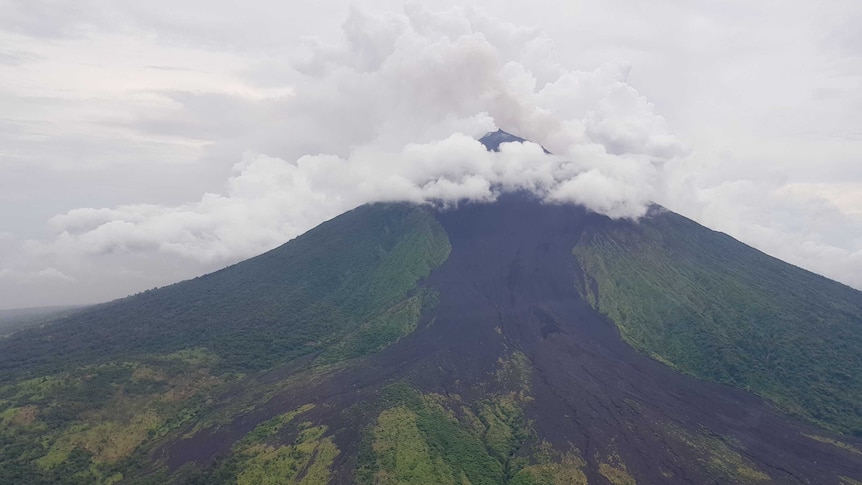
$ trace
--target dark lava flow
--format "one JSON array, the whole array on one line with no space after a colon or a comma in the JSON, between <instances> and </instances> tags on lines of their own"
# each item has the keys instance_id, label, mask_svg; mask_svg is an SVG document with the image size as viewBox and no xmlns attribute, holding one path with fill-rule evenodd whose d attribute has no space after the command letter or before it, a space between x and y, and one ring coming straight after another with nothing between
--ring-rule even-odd
<instances>
[{"instance_id":1,"label":"dark lava flow","mask_svg":"<svg viewBox=\"0 0 862 485\"><path fill-rule=\"evenodd\" d=\"M539 437L553 443L557 449L577 448L588 463L587 474L590 483L608 483L598 472L598 464L616 453L639 483L726 483L709 468L708 457L683 444L684 436L711 436L728 444L778 483L838 483L838 476L862 478L862 456L806 437L802 434L829 434L783 416L750 393L684 376L632 349L620 339L615 327L579 297L575 284L581 272L571 251L586 224L608 224L612 221L571 206L548 206L516 194L492 204L475 204L439 213L438 219L449 235L453 250L448 260L424 282L439 292L439 304L418 330L359 366L341 371L321 383L311 383L276 396L258 410L216 430L206 430L166 445L159 454L172 470L188 462L207 464L262 421L311 401L319 405L307 415L310 420L329 425L341 452L334 465L336 483L349 483L362 427L369 424L342 410L361 400L373 399L384 385L405 377L422 390L476 398L491 380L500 357L514 350L521 350L533 364L532 398L526 410Z\"/></svg>"}]
</instances>

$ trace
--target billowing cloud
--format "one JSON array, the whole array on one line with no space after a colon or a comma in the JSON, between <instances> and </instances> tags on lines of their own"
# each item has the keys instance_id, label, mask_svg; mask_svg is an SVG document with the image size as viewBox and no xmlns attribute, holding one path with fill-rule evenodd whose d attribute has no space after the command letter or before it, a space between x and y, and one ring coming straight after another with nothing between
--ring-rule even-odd
<instances>
[{"instance_id":1,"label":"billowing cloud","mask_svg":"<svg viewBox=\"0 0 862 485\"><path fill-rule=\"evenodd\" d=\"M862 288L862 214L859 207L861 185L852 183L836 184L789 183L773 171L759 172L753 168L741 171L732 160L724 159L705 161L696 156L682 164L672 164L665 172L667 189L661 191L660 203L713 229L727 233L775 257L857 288ZM738 173L746 173L748 178L739 178Z\"/></svg>"},{"instance_id":2,"label":"billowing cloud","mask_svg":"<svg viewBox=\"0 0 862 485\"><path fill-rule=\"evenodd\" d=\"M49 219L48 235L32 228L0 241L0 306L94 301L193 276L269 249L346 210L365 202L402 200L439 204L491 200L506 190L529 190L550 203L578 203L611 217L638 218L652 200L789 261L862 288L862 244L857 181L842 179L860 167L846 139L824 138L816 143L798 136L805 124L799 116L756 117L748 111L763 99L787 112L788 99L801 99L791 87L814 83L815 78L795 78L786 70L791 58L812 73L806 61L832 58L805 49L817 39L799 37L782 58L768 57L774 47L758 40L795 38L775 30L783 21L795 32L798 8L779 12L736 1L737 12L692 5L682 9L635 9L605 2L579 6L585 16L567 16L556 33L568 40L558 54L554 41L540 29L516 26L467 7L435 12L414 4L395 14L350 10L336 37L323 21L342 9L326 4L302 7L319 15L279 15L237 8L228 2L194 2L183 7L159 0L141 6L111 1L102 8L51 9L45 0L24 4L0 22L0 36L45 40L0 54L0 98L3 102L0 207L15 208L5 220L18 221L17 207L30 200L34 219ZM859 112L845 107L856 78L832 77L819 90L813 118L829 133L858 131L837 113ZM504 145L499 153L488 153L475 139L499 127L536 143ZM51 268L76 280L41 278L42 300L23 281ZM751 67L766 60L781 67L777 82ZM751 127L794 131L777 143ZM324 38L307 38L297 52L293 31L324 32ZM672 132L653 100L695 149L693 153ZM652 25L664 22L683 37L667 37ZM723 27L728 20L747 24L729 32ZM794 184L781 175L788 167L796 169ZM510 5L493 5L495 12L519 10ZM835 180L849 183L841 193L835 192ZM599 16L614 22L594 24Z\"/></svg>"},{"instance_id":3,"label":"billowing cloud","mask_svg":"<svg viewBox=\"0 0 862 485\"><path fill-rule=\"evenodd\" d=\"M610 63L588 73L562 69L546 54L551 41L539 31L509 25L471 10L457 9L437 14L414 5L399 15L371 15L353 9L343 25L343 37L337 45L310 40L296 65L301 75L289 96L277 103L287 121L282 127L296 126L281 136L302 145L305 132L314 131L314 139L336 138L331 152L285 159L269 154L249 154L235 165L224 193L208 193L196 202L174 206L128 205L110 209L76 209L50 220L59 235L50 247L93 254L144 251L173 253L206 261L227 261L257 253L290 238L339 213L363 203L377 201L405 201L446 204L461 201L490 201L503 191L528 190L553 203L577 202L612 217L639 218L655 195L661 163L687 153L681 143L668 133L663 119L654 112L654 107L626 82L629 67ZM523 135L536 143L503 145L499 152L488 152L475 138L498 127ZM556 154L544 153L541 144Z\"/></svg>"},{"instance_id":4,"label":"billowing cloud","mask_svg":"<svg viewBox=\"0 0 862 485\"><path fill-rule=\"evenodd\" d=\"M575 202L589 205L612 216L631 217L641 214L644 194L629 181L619 181L594 169L586 170L565 158L547 153L536 143L504 143L498 152L490 152L473 137L455 134L437 142L407 145L397 153L386 152L370 146L355 150L346 158L330 155L310 155L291 162L261 154L249 154L235 165L225 194L205 194L199 201L178 206L130 205L109 209L76 209L50 219L50 224L59 235L48 245L34 243L31 249L37 252L77 252L90 255L137 252L164 252L208 262L222 262L256 254L295 236L324 220L364 203L378 201L403 201L449 205L462 201L489 202L505 191L528 190L551 202Z\"/></svg>"}]
</instances>

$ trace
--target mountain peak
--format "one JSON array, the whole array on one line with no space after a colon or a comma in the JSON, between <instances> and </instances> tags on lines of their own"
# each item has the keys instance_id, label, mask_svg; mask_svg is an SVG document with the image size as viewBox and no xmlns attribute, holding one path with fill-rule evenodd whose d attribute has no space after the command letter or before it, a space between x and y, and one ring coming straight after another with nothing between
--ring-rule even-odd
<instances>
[{"instance_id":1,"label":"mountain peak","mask_svg":"<svg viewBox=\"0 0 862 485\"><path fill-rule=\"evenodd\" d=\"M499 146L504 143L514 142L523 143L528 141L524 139L502 130L501 128L496 131L487 133L478 140L490 151L499 151Z\"/></svg>"},{"instance_id":2,"label":"mountain peak","mask_svg":"<svg viewBox=\"0 0 862 485\"><path fill-rule=\"evenodd\" d=\"M530 193L514 192L487 204L464 204L453 209L403 203L368 204L341 215L267 253L205 276L89 309L0 338L0 483L103 483L121 473L124 483L205 483L470 483L477 485L564 483L854 483L862 474L862 362L862 293L783 263L669 211L638 221L614 220L573 205L545 204ZM499 131L482 138L489 149L521 138Z\"/></svg>"},{"instance_id":3,"label":"mountain peak","mask_svg":"<svg viewBox=\"0 0 862 485\"><path fill-rule=\"evenodd\" d=\"M523 143L530 141L517 136L500 129L496 131L487 133L478 140L485 146L487 150L498 152L501 144L512 142ZM543 149L546 154L551 154L548 150L543 147Z\"/></svg>"}]
</instances>

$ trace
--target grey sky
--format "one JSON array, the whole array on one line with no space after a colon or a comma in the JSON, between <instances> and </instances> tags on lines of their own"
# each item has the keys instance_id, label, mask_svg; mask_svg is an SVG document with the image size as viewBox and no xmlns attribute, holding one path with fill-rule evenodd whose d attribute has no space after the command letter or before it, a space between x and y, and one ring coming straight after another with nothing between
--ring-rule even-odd
<instances>
[{"instance_id":1,"label":"grey sky","mask_svg":"<svg viewBox=\"0 0 862 485\"><path fill-rule=\"evenodd\" d=\"M487 198L487 184L530 187L551 200L577 200L612 215L635 216L645 200L653 200L785 260L862 289L862 93L862 6L852 1L714 1L452 2L417 3L321 1L298 5L283 2L195 1L176 2L0 0L0 308L102 301L200 274L268 249L355 204L378 199ZM498 126L549 146L560 158L530 152L478 155L468 137Z\"/></svg>"}]
</instances>

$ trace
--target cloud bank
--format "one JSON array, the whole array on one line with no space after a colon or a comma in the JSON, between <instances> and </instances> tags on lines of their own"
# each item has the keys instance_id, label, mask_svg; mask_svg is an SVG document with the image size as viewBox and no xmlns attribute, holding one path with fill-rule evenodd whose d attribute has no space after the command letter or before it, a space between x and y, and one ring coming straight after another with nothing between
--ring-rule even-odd
<instances>
[{"instance_id":1,"label":"cloud bank","mask_svg":"<svg viewBox=\"0 0 862 485\"><path fill-rule=\"evenodd\" d=\"M725 46L722 16L704 14L714 28L699 38L704 44L670 57L667 44L645 45L646 32L631 32L615 20L634 13L624 5L613 7L613 22L591 31L580 17L579 41L567 44L559 57L554 42L540 30L515 26L473 9L436 12L409 5L402 13L349 12L336 37L307 38L297 51L279 50L278 45L295 45L281 21L269 22L265 30L236 34L239 27L261 20L253 15L227 20L213 3L214 31L195 31L201 8L190 8L186 20L172 24L178 18L173 4L147 6L158 16L117 2L110 9L80 9L68 14L68 22L36 32L29 7L12 19L14 34L50 39L40 50L0 53L0 70L4 64L18 66L22 74L11 78L12 95L0 91L7 112L0 121L0 209L39 200L27 209L49 220L50 235L0 234L0 308L109 298L196 275L262 252L364 202L406 200L418 203L453 204L460 201L491 201L504 190L530 190L549 203L579 203L611 217L637 218L655 201L781 258L862 288L862 213L856 207L862 186L849 179L841 195L826 175L801 180L820 180L827 184L788 184L774 163L770 172L755 160L772 152L750 150L733 129L748 133L752 125L738 125L734 106L747 107L765 95L786 105L775 87L747 92L754 80L721 77L726 63L713 64L712 48ZM732 84L731 94L747 95L734 105L716 92L722 114L735 115L712 129L714 117L702 121L694 152L678 140L656 108L634 85L658 95L663 112L677 113L675 131L696 124L678 115L682 105L700 118L713 98L708 90L655 89L655 82L688 89L693 73ZM776 144L782 163L808 168L812 152L822 149L822 159L843 153L848 167L858 166L844 144ZM499 153L488 153L475 138L500 128L535 142L504 145ZM34 167L50 167L50 182L43 179L29 198L14 194L19 186L33 186ZM665 21L684 26L690 11L650 9L645 15L681 14ZM637 70L632 72L626 63L596 64L595 58L635 57ZM650 83L644 81L644 70L667 71ZM710 61L696 60L690 52L705 52ZM586 71L571 68L572 64L592 66ZM62 187L68 200L60 200L57 187Z\"/></svg>"},{"instance_id":2,"label":"cloud bank","mask_svg":"<svg viewBox=\"0 0 862 485\"><path fill-rule=\"evenodd\" d=\"M343 25L343 38L337 45L309 39L294 66L301 75L280 107L285 120L283 138L301 145L309 138L333 151L287 159L251 152L234 165L224 193L206 193L199 201L176 206L128 205L110 209L78 208L50 220L59 237L51 244L65 252L96 254L137 251L159 251L207 261L225 262L259 253L359 204L378 201L403 201L450 204L462 201L491 201L504 191L527 190L552 203L578 203L615 218L641 216L659 188L661 164L687 153L681 143L667 132L664 120L654 112L654 107L627 82L628 67L610 63L590 72L568 71L554 62L551 41L539 31L517 27L466 8L434 13L414 5L401 14L373 15L353 9ZM537 143L504 144L499 152L488 152L475 138L501 127ZM546 155L540 144L554 153Z\"/></svg>"}]
</instances>

